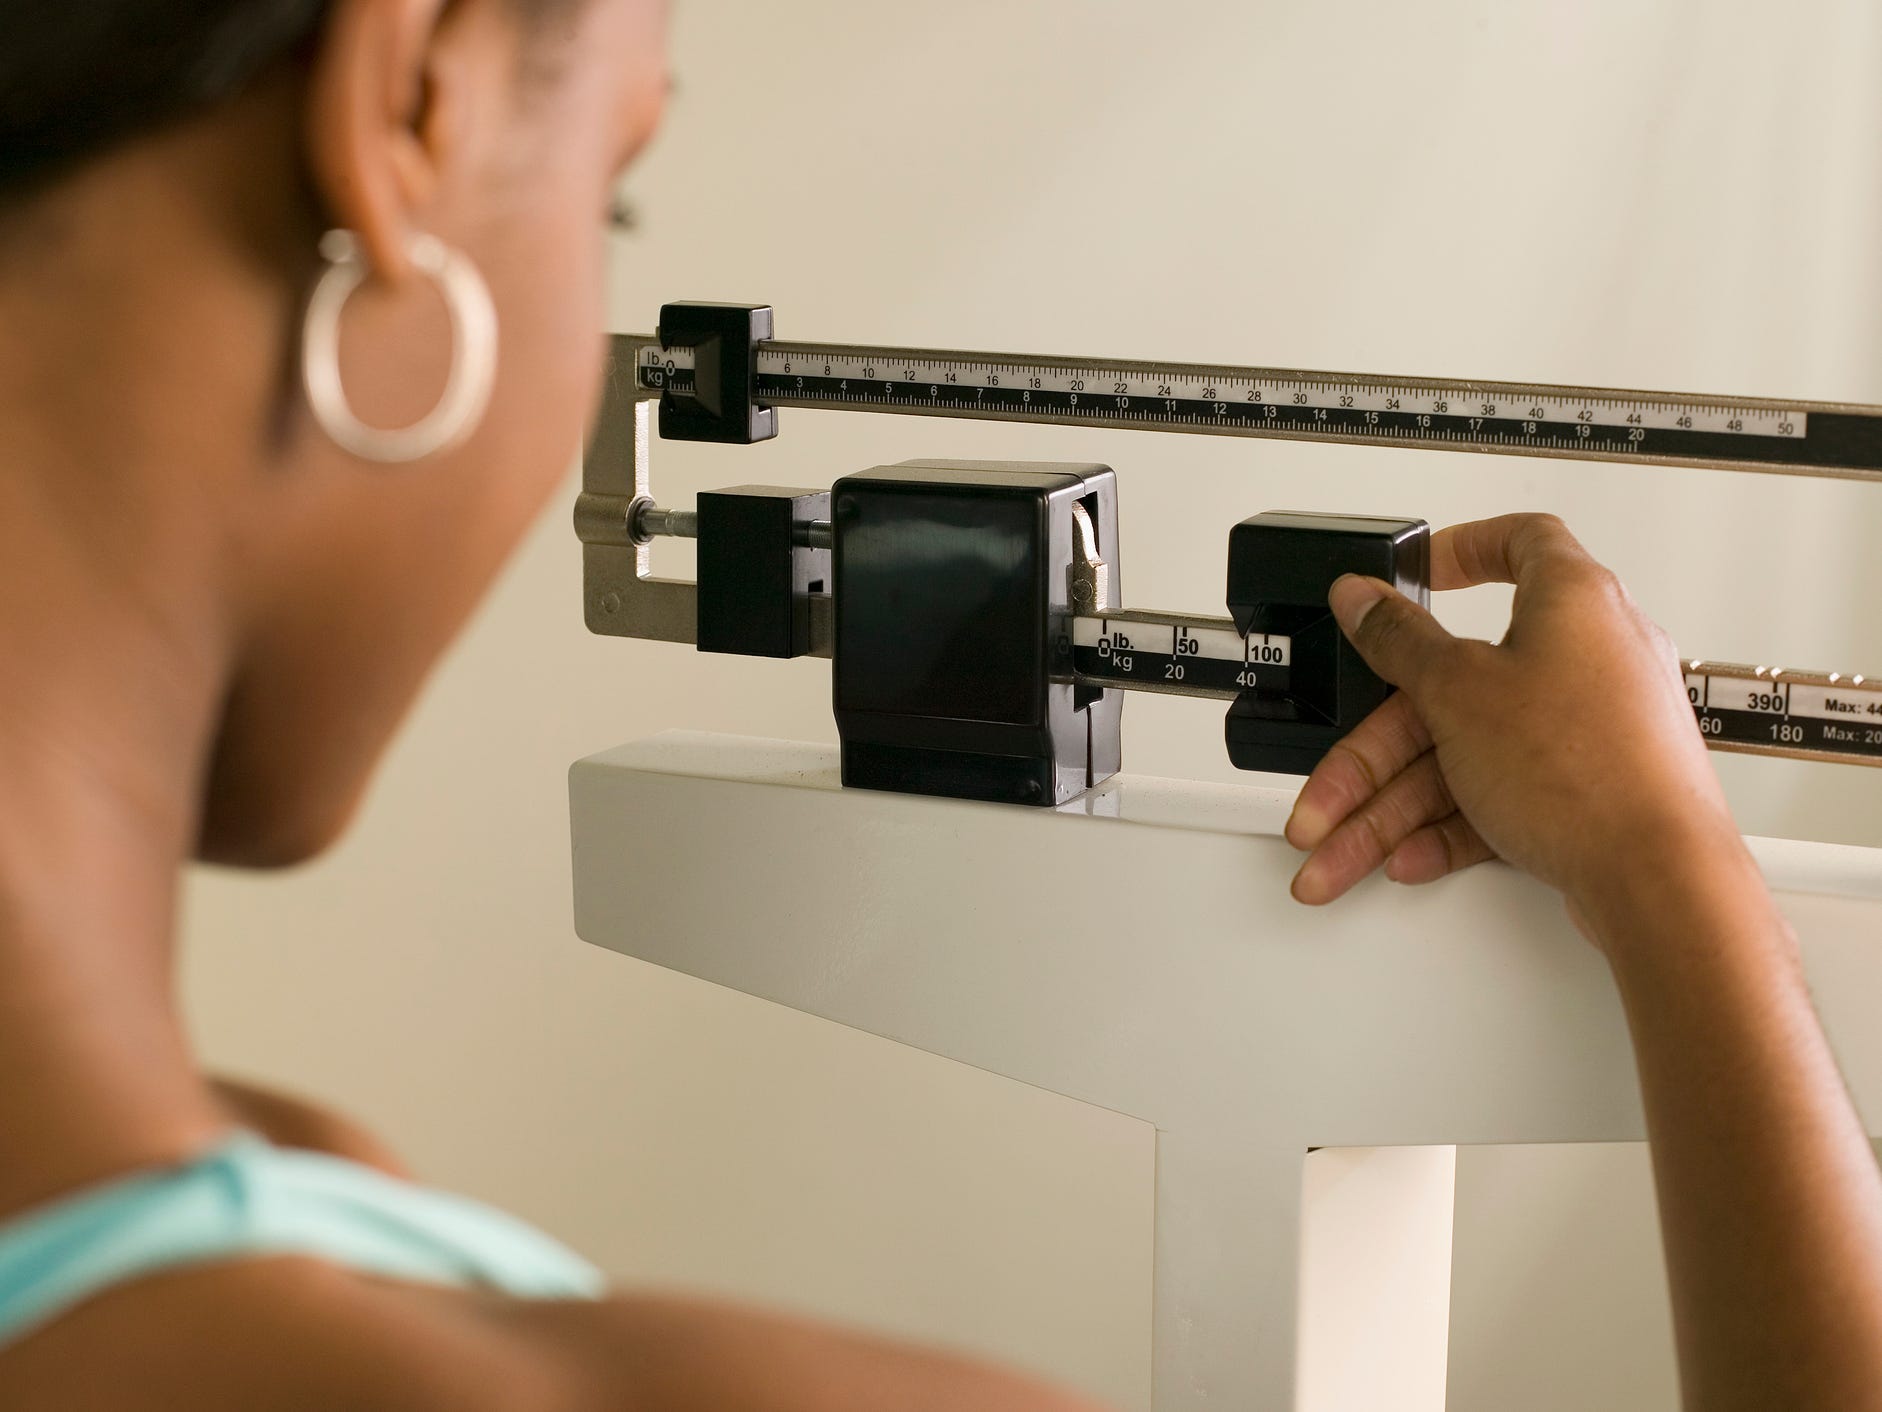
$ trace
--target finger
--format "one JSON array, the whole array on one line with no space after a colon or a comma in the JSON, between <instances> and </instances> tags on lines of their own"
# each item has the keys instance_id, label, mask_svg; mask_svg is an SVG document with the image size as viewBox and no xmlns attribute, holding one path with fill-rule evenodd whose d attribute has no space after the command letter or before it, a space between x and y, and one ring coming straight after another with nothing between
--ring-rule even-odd
<instances>
[{"instance_id":1,"label":"finger","mask_svg":"<svg viewBox=\"0 0 1882 1412\"><path fill-rule=\"evenodd\" d=\"M1330 834L1299 869L1290 888L1295 899L1311 906L1333 901L1386 862L1399 845L1426 826L1454 812L1455 805L1439 769L1435 753L1429 751L1381 787L1377 794Z\"/></svg>"},{"instance_id":2,"label":"finger","mask_svg":"<svg viewBox=\"0 0 1882 1412\"><path fill-rule=\"evenodd\" d=\"M1433 533L1430 543L1430 577L1433 590L1457 589L1488 583L1518 583L1551 558L1571 557L1587 561L1588 553L1558 517L1549 514L1519 513L1459 524Z\"/></svg>"},{"instance_id":3,"label":"finger","mask_svg":"<svg viewBox=\"0 0 1882 1412\"><path fill-rule=\"evenodd\" d=\"M1389 880L1408 885L1424 884L1497 856L1461 813L1453 813L1415 832L1398 845L1387 860L1384 871Z\"/></svg>"},{"instance_id":4,"label":"finger","mask_svg":"<svg viewBox=\"0 0 1882 1412\"><path fill-rule=\"evenodd\" d=\"M1367 665L1386 681L1411 691L1416 698L1420 685L1451 655L1457 641L1424 609L1381 580L1348 574L1335 581L1329 593L1329 604L1340 627Z\"/></svg>"},{"instance_id":5,"label":"finger","mask_svg":"<svg viewBox=\"0 0 1882 1412\"><path fill-rule=\"evenodd\" d=\"M1377 793L1379 789L1431 747L1432 741L1409 696L1396 692L1333 747L1303 784L1284 830L1285 839L1297 849L1312 850L1352 813Z\"/></svg>"}]
</instances>

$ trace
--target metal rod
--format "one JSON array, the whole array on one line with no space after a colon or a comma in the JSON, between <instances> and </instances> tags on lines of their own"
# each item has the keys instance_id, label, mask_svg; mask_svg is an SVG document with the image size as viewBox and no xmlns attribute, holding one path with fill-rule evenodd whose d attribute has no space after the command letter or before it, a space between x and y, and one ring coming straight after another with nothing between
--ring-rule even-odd
<instances>
[{"instance_id":1,"label":"metal rod","mask_svg":"<svg viewBox=\"0 0 1882 1412\"><path fill-rule=\"evenodd\" d=\"M698 539L698 511L663 508L651 503L643 503L635 510L632 529L636 540L643 541L663 537ZM798 546L816 549L834 548L834 525L829 521L816 520L799 523L794 530L794 541Z\"/></svg>"},{"instance_id":2,"label":"metal rod","mask_svg":"<svg viewBox=\"0 0 1882 1412\"><path fill-rule=\"evenodd\" d=\"M642 540L658 537L670 537L694 539L698 537L698 511L667 509L651 504L643 504L637 510L634 518L633 531L636 538Z\"/></svg>"}]
</instances>

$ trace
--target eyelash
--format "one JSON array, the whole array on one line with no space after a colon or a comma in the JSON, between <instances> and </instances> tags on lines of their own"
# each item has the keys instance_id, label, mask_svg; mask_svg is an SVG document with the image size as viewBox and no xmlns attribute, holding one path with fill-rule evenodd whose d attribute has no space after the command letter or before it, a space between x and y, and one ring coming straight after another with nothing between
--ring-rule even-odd
<instances>
[{"instance_id":1,"label":"eyelash","mask_svg":"<svg viewBox=\"0 0 1882 1412\"><path fill-rule=\"evenodd\" d=\"M618 195L611 199L606 214L606 223L613 233L621 234L633 232L639 226L639 215L637 207L629 200Z\"/></svg>"}]
</instances>

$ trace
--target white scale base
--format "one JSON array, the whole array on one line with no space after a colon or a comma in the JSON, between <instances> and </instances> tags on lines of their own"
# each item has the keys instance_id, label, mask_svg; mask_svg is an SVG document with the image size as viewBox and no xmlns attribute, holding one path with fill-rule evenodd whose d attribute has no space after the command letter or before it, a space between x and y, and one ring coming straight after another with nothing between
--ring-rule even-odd
<instances>
[{"instance_id":1,"label":"white scale base","mask_svg":"<svg viewBox=\"0 0 1882 1412\"><path fill-rule=\"evenodd\" d=\"M1625 1026L1602 960L1572 930L1555 895L1496 864L1421 890L1371 883L1329 910L1302 909L1285 892L1299 857L1278 836L1292 792L1125 776L1057 811L841 790L832 747L673 732L580 761L571 772L576 926L582 938L605 947L1152 1123L1158 1131L1153 1376L1157 1412L1210 1408L1440 1412L1444 1405L1454 1144L1641 1140L1644 1133ZM1882 1109L1882 851L1757 839L1752 846L1802 939L1816 999L1873 1132Z\"/></svg>"}]
</instances>

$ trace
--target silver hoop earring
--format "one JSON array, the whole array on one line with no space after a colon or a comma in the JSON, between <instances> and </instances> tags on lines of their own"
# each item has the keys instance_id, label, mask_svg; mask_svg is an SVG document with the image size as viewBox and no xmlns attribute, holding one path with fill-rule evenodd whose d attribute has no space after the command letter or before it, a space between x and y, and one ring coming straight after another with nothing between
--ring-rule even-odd
<instances>
[{"instance_id":1,"label":"silver hoop earring","mask_svg":"<svg viewBox=\"0 0 1882 1412\"><path fill-rule=\"evenodd\" d=\"M337 228L321 238L320 251L327 264L309 300L303 331L303 384L310 408L325 434L343 449L366 460L389 464L415 461L463 443L479 425L487 409L495 377L498 335L497 318L487 285L471 260L430 234L412 236L407 253L415 268L434 280L447 306L454 341L446 386L437 404L426 416L406 428L384 429L368 426L355 416L343 388L339 359L339 319L348 300L370 273L355 235Z\"/></svg>"}]
</instances>

